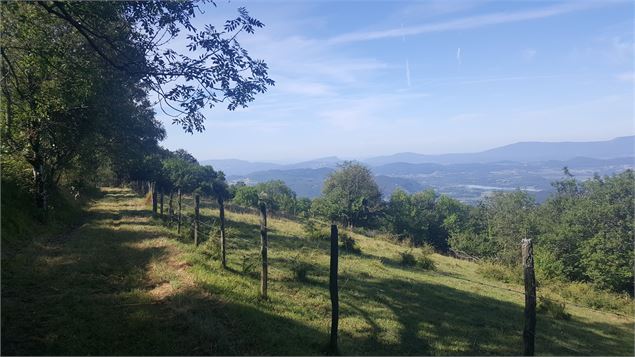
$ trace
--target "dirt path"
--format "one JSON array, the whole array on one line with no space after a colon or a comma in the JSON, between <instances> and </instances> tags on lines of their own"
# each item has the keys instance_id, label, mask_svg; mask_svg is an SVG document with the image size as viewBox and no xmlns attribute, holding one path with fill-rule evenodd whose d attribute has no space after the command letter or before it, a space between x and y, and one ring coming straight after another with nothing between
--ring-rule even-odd
<instances>
[{"instance_id":1,"label":"dirt path","mask_svg":"<svg viewBox=\"0 0 635 357\"><path fill-rule=\"evenodd\" d=\"M90 217L85 224L68 234L54 239L36 239L11 261L2 262L2 354L99 354L103 355L124 354L215 354L213 339L202 327L188 324L189 316L199 305L214 306L219 303L197 288L187 272L189 267L176 247L172 233L153 221L142 200L129 191L121 189L107 189L104 198L95 202L89 209Z\"/></svg>"}]
</instances>

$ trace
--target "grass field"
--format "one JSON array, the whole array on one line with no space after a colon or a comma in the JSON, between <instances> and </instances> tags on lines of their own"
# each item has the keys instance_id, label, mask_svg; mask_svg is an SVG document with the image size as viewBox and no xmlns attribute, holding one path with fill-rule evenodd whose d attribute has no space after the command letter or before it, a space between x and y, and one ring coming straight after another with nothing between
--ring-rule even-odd
<instances>
[{"instance_id":1,"label":"grass field","mask_svg":"<svg viewBox=\"0 0 635 357\"><path fill-rule=\"evenodd\" d=\"M212 242L206 235L198 248L152 217L143 199L124 189L104 189L106 195L91 205L86 223L74 231L60 237L37 237L17 254L2 262L2 354L133 355L251 354L312 355L325 353L330 321L330 303L328 291L328 240L308 240L300 223L282 219L269 219L270 300L264 302L258 298L259 277L258 272L259 229L257 216L227 212L228 271L220 268ZM477 273L478 264L439 255L432 256L437 268L433 271L399 265L399 253L408 249L387 241L351 233L361 250L361 254L342 254L340 261L340 351L348 355L516 355L521 353L523 320L522 286L489 280ZM543 355L632 355L634 348L633 318L566 304L570 319L557 319L545 314L538 314L536 353ZM292 269L300 261L312 266L306 282L295 281ZM212 223L218 211L205 207L201 212L207 225ZM632 300L621 311L632 317ZM554 297L565 300L557 291L544 291Z\"/></svg>"}]
</instances>

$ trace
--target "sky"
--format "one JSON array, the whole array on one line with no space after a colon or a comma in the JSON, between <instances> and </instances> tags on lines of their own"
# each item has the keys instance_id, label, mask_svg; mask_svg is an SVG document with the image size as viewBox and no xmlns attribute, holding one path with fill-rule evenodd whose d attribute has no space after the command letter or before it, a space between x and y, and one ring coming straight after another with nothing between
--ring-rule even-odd
<instances>
[{"instance_id":1,"label":"sky","mask_svg":"<svg viewBox=\"0 0 635 357\"><path fill-rule=\"evenodd\" d=\"M221 26L225 20L236 17L238 7L245 6L250 14L266 24L253 35L240 34L239 41L252 57L264 60L276 85L260 95L247 108L228 111L223 105L204 111L206 132L187 134L157 108L157 117L164 122L168 134L162 145L172 150L184 148L200 160L233 158L254 161L291 162L331 156L347 159L359 159L402 152L429 154L479 151L520 141L594 141L635 134L634 107L635 64L634 25L635 2L629 1L473 1L469 0L387 1L217 1L217 7L206 6L194 23ZM183 43L178 39L168 45L181 50Z\"/></svg>"}]
</instances>

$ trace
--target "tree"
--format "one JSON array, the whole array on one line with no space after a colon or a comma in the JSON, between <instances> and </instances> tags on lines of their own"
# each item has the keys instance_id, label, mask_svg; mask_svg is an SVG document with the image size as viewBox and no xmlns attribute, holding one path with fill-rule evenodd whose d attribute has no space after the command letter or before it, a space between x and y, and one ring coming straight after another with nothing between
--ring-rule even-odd
<instances>
[{"instance_id":1,"label":"tree","mask_svg":"<svg viewBox=\"0 0 635 357\"><path fill-rule=\"evenodd\" d=\"M370 170L366 167L360 164L352 162L345 162L339 166L338 170L330 174L326 179L323 186L322 195L324 202L318 200L318 204L323 208L323 215L331 217L336 217L344 224L350 227L369 225L374 217L378 212L381 206L381 194Z\"/></svg>"},{"instance_id":2,"label":"tree","mask_svg":"<svg viewBox=\"0 0 635 357\"><path fill-rule=\"evenodd\" d=\"M173 186L177 189L178 195L178 232L180 233L182 218L182 192L191 192L199 186L201 175L201 170L199 165L185 158L181 155L173 154L173 156L163 161L163 167Z\"/></svg>"},{"instance_id":3,"label":"tree","mask_svg":"<svg viewBox=\"0 0 635 357\"><path fill-rule=\"evenodd\" d=\"M252 186L241 185L241 186L236 185L234 188L234 195L233 202L241 206L248 207L258 207L258 191L256 187Z\"/></svg>"},{"instance_id":4,"label":"tree","mask_svg":"<svg viewBox=\"0 0 635 357\"><path fill-rule=\"evenodd\" d=\"M274 82L268 76L265 62L252 59L236 40L240 32L250 33L264 25L240 8L238 18L227 21L222 32L209 25L199 30L191 24L200 2L50 2L1 2L3 20L0 26L1 77L2 89L2 151L16 157L11 162L27 161L33 170L33 188L37 206L45 208L49 190L56 186L65 169L82 166L93 171L98 166L110 166L119 180L132 176L143 176L134 169L147 156L159 150L156 144L165 134L146 97L149 90L155 93L162 108L188 132L204 130L202 108L227 101L229 110L245 105ZM188 53L177 53L164 46L184 31L188 42ZM99 155L104 164L97 165L81 152Z\"/></svg>"},{"instance_id":5,"label":"tree","mask_svg":"<svg viewBox=\"0 0 635 357\"><path fill-rule=\"evenodd\" d=\"M564 279L590 282L601 288L619 291L633 291L633 265L635 261L633 234L633 226L635 206L635 178L631 169L611 177L602 178L596 175L593 179L583 182L579 182L569 176L553 184L559 190L545 202L539 210L540 232L538 243L540 248L536 253L537 266L542 274L548 278Z\"/></svg>"},{"instance_id":6,"label":"tree","mask_svg":"<svg viewBox=\"0 0 635 357\"><path fill-rule=\"evenodd\" d=\"M257 28L262 28L264 24L249 15L245 8L238 8L238 17L226 21L221 31L211 24L204 25L203 29L197 29L193 22L200 5L209 3L215 6L213 1L195 1L170 2L158 1L84 3L55 1L38 3L30 6L38 6L52 16L65 22L106 65L139 78L145 87L155 92L163 108L168 107L175 123L180 124L186 132L204 131L202 109L227 101L227 109L232 110L253 100L256 94L265 92L268 86L274 85L274 81L267 76L267 66L263 61L252 59L246 50L240 46L237 37L242 31L252 35ZM190 54L178 53L165 46L178 36L185 32L186 46Z\"/></svg>"}]
</instances>

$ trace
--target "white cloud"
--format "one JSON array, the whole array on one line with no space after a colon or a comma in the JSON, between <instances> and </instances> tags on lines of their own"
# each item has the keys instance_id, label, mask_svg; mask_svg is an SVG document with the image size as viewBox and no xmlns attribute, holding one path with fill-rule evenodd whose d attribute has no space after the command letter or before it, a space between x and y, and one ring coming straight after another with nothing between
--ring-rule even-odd
<instances>
[{"instance_id":1,"label":"white cloud","mask_svg":"<svg viewBox=\"0 0 635 357\"><path fill-rule=\"evenodd\" d=\"M584 2L571 2L557 5L540 9L514 12L502 12L461 18L453 20L415 26L376 31L371 31L355 32L339 35L332 38L327 42L333 44L338 44L398 37L428 33L476 28L485 26L523 21L545 18L590 8L598 3Z\"/></svg>"},{"instance_id":2,"label":"white cloud","mask_svg":"<svg viewBox=\"0 0 635 357\"><path fill-rule=\"evenodd\" d=\"M521 55L522 59L527 62L529 62L533 61L537 54L537 50L536 50L532 48L527 48L523 50L522 49Z\"/></svg>"},{"instance_id":3,"label":"white cloud","mask_svg":"<svg viewBox=\"0 0 635 357\"><path fill-rule=\"evenodd\" d=\"M617 75L616 74L616 79L620 81L631 82L635 82L635 72L624 72Z\"/></svg>"}]
</instances>

